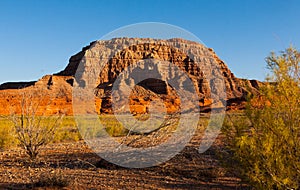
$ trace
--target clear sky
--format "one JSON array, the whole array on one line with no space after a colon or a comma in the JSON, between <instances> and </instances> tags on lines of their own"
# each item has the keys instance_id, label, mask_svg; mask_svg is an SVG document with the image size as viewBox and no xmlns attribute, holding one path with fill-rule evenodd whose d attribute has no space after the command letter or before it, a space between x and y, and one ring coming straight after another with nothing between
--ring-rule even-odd
<instances>
[{"instance_id":1,"label":"clear sky","mask_svg":"<svg viewBox=\"0 0 300 190\"><path fill-rule=\"evenodd\" d=\"M105 1L97 0L78 1L74 0L18 0L0 0L0 82L13 81L25 81L36 80L47 74L55 73L63 69L67 64L70 56L80 51L82 47L87 45L92 41L99 39L104 35L122 26L142 22L160 22L167 23L181 27L193 33L209 47L214 49L220 58L224 60L235 75L244 78L264 80L266 71L264 58L272 51L282 50L292 44L300 50L300 1L294 0L199 0L192 1L188 0L183 1L153 0L149 1L143 0L126 0L122 1L110 0Z\"/></svg>"}]
</instances>

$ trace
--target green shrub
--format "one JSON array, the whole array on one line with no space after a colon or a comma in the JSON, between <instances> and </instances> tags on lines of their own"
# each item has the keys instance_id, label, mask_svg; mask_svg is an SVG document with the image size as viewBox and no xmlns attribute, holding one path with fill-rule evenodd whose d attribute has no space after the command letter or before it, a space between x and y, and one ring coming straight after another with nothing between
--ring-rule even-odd
<instances>
[{"instance_id":1,"label":"green shrub","mask_svg":"<svg viewBox=\"0 0 300 190\"><path fill-rule=\"evenodd\" d=\"M298 51L293 48L288 48L278 56L273 53L267 58L268 67L273 74L268 78L273 81L260 89L260 95L251 98L245 114L249 119L232 120L224 126L224 131L227 136L228 142L228 146L232 153L234 160L234 166L242 176L246 179L255 187L259 189L298 189L300 186L300 78L300 55Z\"/></svg>"}]
</instances>

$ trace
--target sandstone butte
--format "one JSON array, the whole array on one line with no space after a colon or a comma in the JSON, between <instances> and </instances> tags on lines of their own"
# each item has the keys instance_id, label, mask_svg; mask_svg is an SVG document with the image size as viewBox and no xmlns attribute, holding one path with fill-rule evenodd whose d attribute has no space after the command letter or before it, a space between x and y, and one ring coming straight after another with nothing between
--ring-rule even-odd
<instances>
[{"instance_id":1,"label":"sandstone butte","mask_svg":"<svg viewBox=\"0 0 300 190\"><path fill-rule=\"evenodd\" d=\"M99 114L108 114L112 113L112 103L110 94L113 83L121 72L130 65L146 59L152 59L170 62L178 67L187 74L193 83L197 94L199 98L199 104L201 112L209 112L212 106L217 107L226 106L226 110L233 110L244 109L246 97L249 93L257 93L258 88L264 83L254 80L236 78L227 66L215 53L212 49L198 43L177 38L173 39L165 40L133 38L114 38L114 39L102 41L95 41L70 58L68 64L64 70L58 73L44 76L37 81L29 82L23 82L5 83L0 86L0 115L7 115L13 112L20 112L20 101L25 93L25 97L37 89L44 93L43 102L39 96L33 97L33 101L41 101L40 106L48 114L53 114L60 112L69 115L73 115L72 102L72 93L73 85L78 83L78 80L86 80L92 75L88 75L98 66L99 60L94 57L107 58L107 62L102 70L95 80L95 111ZM181 102L174 89L161 80L149 79L136 85L129 98L130 110L132 114L138 114L147 112L150 102L156 99L162 99L169 113L178 111ZM214 76L214 78L222 78L226 89L226 100L220 101L211 98L212 88L216 87L216 81L208 81L203 71L205 69L209 70ZM76 72L82 59L85 60L85 72L75 78ZM158 62L157 72L166 72L163 68L159 68ZM187 52L199 55L193 59ZM196 65L195 61L201 64L201 68Z\"/></svg>"}]
</instances>

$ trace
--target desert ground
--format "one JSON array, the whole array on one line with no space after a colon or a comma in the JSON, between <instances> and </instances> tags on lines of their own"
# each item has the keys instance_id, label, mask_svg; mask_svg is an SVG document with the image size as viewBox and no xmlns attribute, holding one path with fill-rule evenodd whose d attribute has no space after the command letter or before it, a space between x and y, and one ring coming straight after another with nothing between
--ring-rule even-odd
<instances>
[{"instance_id":1,"label":"desert ground","mask_svg":"<svg viewBox=\"0 0 300 190\"><path fill-rule=\"evenodd\" d=\"M222 133L210 148L203 154L198 153L198 149L204 129L200 123L195 134L189 144L178 154L170 160L157 166L139 169L124 168L110 163L102 159L89 148L83 140L58 143L52 143L42 148L38 157L35 161L30 160L25 153L20 147L16 147L9 150L4 150L0 152L0 188L3 189L250 189L231 171L227 168L224 168L222 163L223 145L223 138ZM149 139L160 138L153 135L148 136L132 135L128 137L113 137L117 140L121 140L127 143L133 142L133 140L140 139L132 146L145 146L145 142L149 143Z\"/></svg>"}]
</instances>

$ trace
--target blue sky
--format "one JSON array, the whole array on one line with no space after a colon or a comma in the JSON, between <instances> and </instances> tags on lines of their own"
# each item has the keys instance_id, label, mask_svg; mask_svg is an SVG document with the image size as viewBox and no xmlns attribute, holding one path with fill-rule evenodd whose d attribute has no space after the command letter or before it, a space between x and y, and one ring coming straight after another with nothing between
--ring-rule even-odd
<instances>
[{"instance_id":1,"label":"blue sky","mask_svg":"<svg viewBox=\"0 0 300 190\"><path fill-rule=\"evenodd\" d=\"M95 0L78 1L74 0L49 1L45 0L27 1L0 0L0 68L0 83L8 81L21 81L36 80L47 74L55 73L63 69L67 64L70 56L80 51L82 47L112 31L122 26L142 22L162 22L178 26L194 34L208 46L214 49L220 58L224 60L235 75L244 78L264 80L266 71L264 58L272 51L280 51L292 44L300 49L300 1L294 0L250 0L239 1L229 0L214 0L158 1L154 0L150 1L141 0L123 1L110 0L105 1Z\"/></svg>"}]
</instances>

